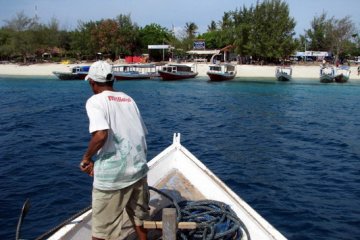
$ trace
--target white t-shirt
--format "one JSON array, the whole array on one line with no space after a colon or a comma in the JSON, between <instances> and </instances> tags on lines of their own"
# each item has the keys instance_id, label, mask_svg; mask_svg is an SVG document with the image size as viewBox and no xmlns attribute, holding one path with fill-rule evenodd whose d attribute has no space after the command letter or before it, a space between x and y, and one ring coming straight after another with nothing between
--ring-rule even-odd
<instances>
[{"instance_id":1,"label":"white t-shirt","mask_svg":"<svg viewBox=\"0 0 360 240\"><path fill-rule=\"evenodd\" d=\"M102 148L98 151L94 167L94 181L93 186L98 189L103 190L115 190L124 188L134 183L145 176L148 170L146 155L147 149L145 136L147 131L137 106L133 99L124 93L111 91L103 91L102 93L96 94L89 98L86 104L86 108L89 119L89 129L90 133L100 130L108 129L108 137L106 142Z\"/></svg>"}]
</instances>

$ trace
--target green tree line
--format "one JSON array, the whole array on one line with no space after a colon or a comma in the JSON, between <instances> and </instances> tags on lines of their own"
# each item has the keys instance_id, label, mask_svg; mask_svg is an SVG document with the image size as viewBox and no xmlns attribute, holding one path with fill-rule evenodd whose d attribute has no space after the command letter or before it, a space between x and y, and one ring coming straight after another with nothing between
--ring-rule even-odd
<instances>
[{"instance_id":1,"label":"green tree line","mask_svg":"<svg viewBox=\"0 0 360 240\"><path fill-rule=\"evenodd\" d=\"M148 52L147 45L156 44L168 44L174 47L174 56L181 56L187 51L192 49L194 39L205 39L207 49L220 49L226 46L232 46L233 52L240 56L250 56L255 59L265 62L275 62L293 55L295 51L304 51L304 49L315 51L326 51L331 52L338 58L360 55L360 43L358 31L350 17L339 19L328 17L325 12L319 16L315 16L311 23L311 28L306 30L299 37L295 37L295 30L296 23L294 18L290 16L288 4L282 0L265 0L249 7L244 6L239 9L225 12L219 22L211 21L205 33L197 34L198 26L193 22L187 22L184 27L183 32L179 34L158 24L151 23L143 27L132 21L130 15L121 14L113 19L103 19L98 21L80 22L75 30L68 31L60 29L58 20L53 19L47 24L40 23L38 18L27 17L23 12L19 13L12 19L5 21L5 25L0 30L0 60L15 60L24 62L34 59L39 59L46 53L50 54L56 59L92 60L98 51L113 59L128 55L138 55ZM160 59L161 52L154 52L154 58Z\"/></svg>"}]
</instances>

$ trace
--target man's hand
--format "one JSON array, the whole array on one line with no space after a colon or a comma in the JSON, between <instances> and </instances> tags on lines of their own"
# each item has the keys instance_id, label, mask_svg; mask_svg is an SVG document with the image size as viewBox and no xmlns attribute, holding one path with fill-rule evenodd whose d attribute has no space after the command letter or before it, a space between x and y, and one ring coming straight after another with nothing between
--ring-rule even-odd
<instances>
[{"instance_id":1,"label":"man's hand","mask_svg":"<svg viewBox=\"0 0 360 240\"><path fill-rule=\"evenodd\" d=\"M83 172L87 173L89 176L93 176L94 172L93 173L94 163L92 160L84 159L83 159L80 164L80 170Z\"/></svg>"},{"instance_id":2,"label":"man's hand","mask_svg":"<svg viewBox=\"0 0 360 240\"><path fill-rule=\"evenodd\" d=\"M94 167L94 163L92 160L92 156L94 156L102 147L105 143L107 139L108 135L108 130L107 129L103 130L99 130L92 133L92 137L89 143L87 151L86 151L80 164L80 170L92 176L94 175L93 169Z\"/></svg>"}]
</instances>

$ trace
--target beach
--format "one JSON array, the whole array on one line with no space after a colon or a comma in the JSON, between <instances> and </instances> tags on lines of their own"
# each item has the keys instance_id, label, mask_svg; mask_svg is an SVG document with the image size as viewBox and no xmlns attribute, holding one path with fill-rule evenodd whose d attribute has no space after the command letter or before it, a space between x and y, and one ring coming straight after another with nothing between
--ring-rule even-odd
<instances>
[{"instance_id":1,"label":"beach","mask_svg":"<svg viewBox=\"0 0 360 240\"><path fill-rule=\"evenodd\" d=\"M39 64L22 65L14 64L0 64L0 76L28 76L55 77L52 71L67 72L71 72L72 67L82 65L89 65L92 63L72 64L50 63L43 63ZM270 65L236 65L237 74L236 78L275 78L275 70L277 66L273 65L269 66ZM292 77L296 79L319 79L319 68L320 64L306 65L302 65L294 64L296 65L291 65L293 69ZM208 69L209 65L208 63L197 63L198 76L203 77L207 76L206 73ZM360 80L360 76L358 76L357 71L357 64L350 67L351 71L350 80Z\"/></svg>"}]
</instances>

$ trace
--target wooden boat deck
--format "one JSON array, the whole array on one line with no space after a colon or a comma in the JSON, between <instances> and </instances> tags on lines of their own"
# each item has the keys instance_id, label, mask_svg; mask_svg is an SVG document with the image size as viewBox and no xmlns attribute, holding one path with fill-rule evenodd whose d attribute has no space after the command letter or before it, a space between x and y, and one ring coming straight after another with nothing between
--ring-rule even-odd
<instances>
[{"instance_id":1,"label":"wooden boat deck","mask_svg":"<svg viewBox=\"0 0 360 240\"><path fill-rule=\"evenodd\" d=\"M205 197L191 184L189 180L185 178L183 174L176 170L174 170L166 177L156 186L155 187L160 190L171 196L174 200L178 202L184 200L198 200L205 199ZM152 205L151 203L150 201L150 205Z\"/></svg>"}]
</instances>

